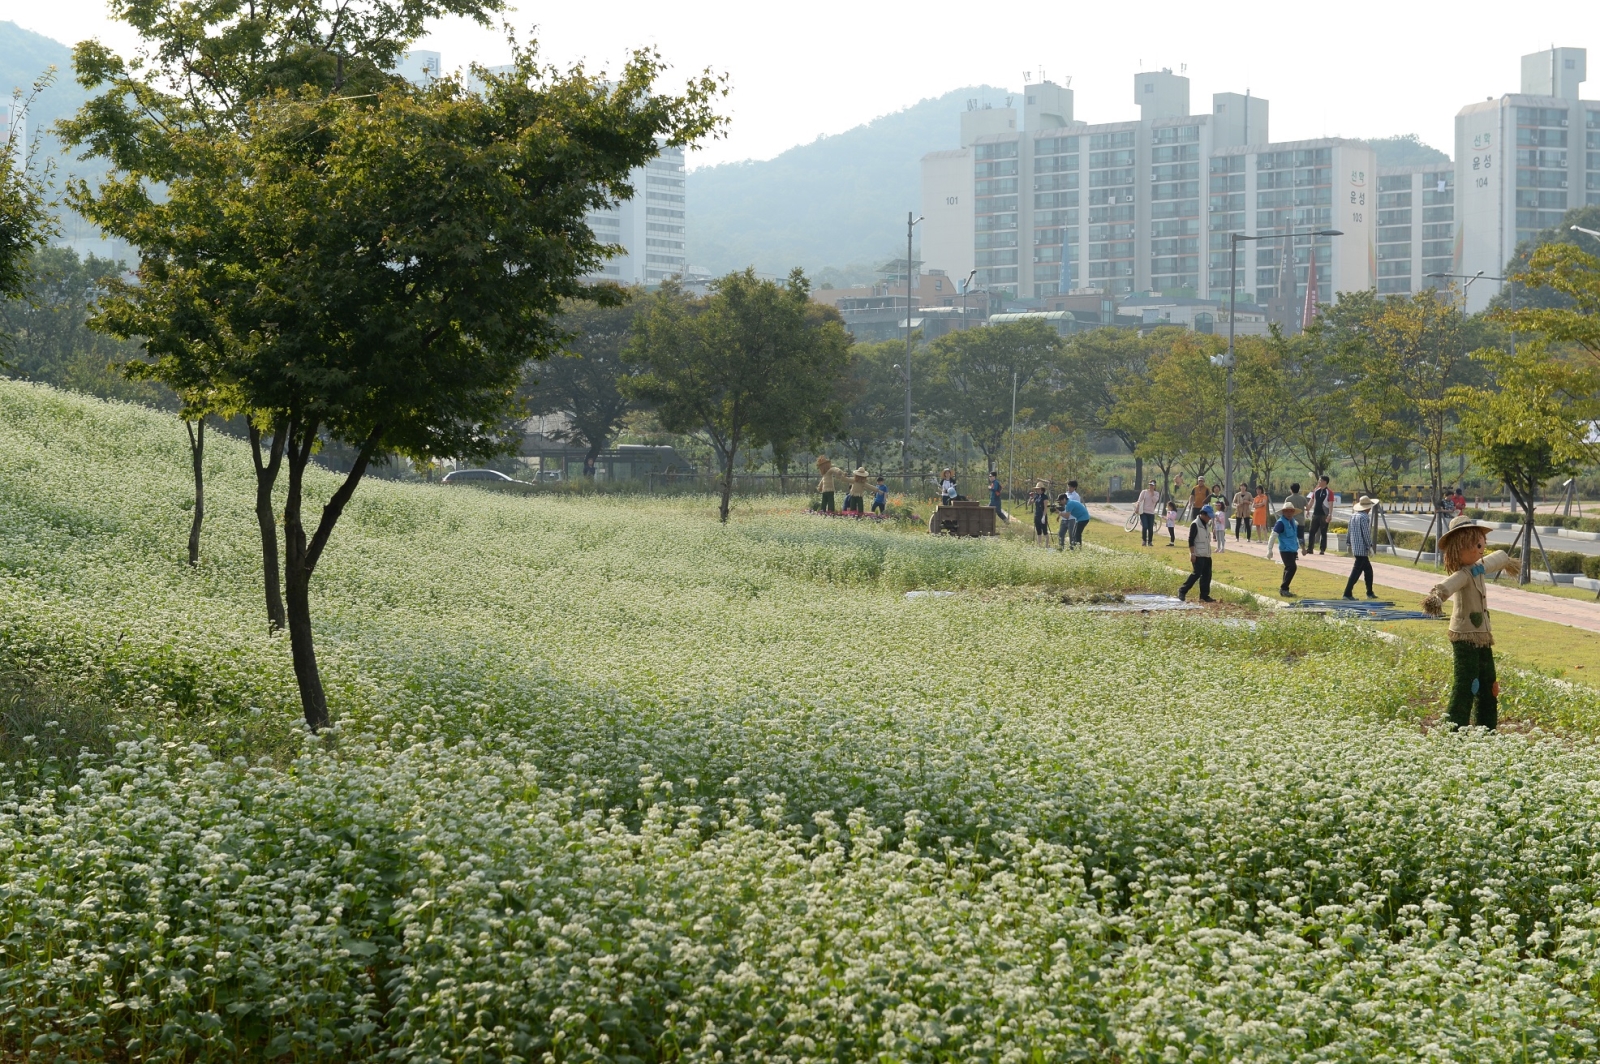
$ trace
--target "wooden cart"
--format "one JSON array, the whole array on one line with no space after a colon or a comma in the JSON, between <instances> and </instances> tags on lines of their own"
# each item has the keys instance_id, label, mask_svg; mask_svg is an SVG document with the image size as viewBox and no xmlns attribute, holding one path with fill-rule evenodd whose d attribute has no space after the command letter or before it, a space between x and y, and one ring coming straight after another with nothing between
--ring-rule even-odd
<instances>
[{"instance_id":1,"label":"wooden cart","mask_svg":"<svg viewBox=\"0 0 1600 1064\"><path fill-rule=\"evenodd\" d=\"M930 516L929 531L933 534L945 534L965 537L996 536L996 514L993 508L972 500L957 500L951 503L938 506Z\"/></svg>"}]
</instances>

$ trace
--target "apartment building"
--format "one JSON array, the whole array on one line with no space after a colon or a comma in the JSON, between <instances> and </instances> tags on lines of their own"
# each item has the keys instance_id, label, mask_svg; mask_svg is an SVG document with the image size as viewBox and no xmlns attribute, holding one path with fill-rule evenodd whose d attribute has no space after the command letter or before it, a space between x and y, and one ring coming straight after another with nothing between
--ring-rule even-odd
<instances>
[{"instance_id":1,"label":"apartment building","mask_svg":"<svg viewBox=\"0 0 1600 1064\"><path fill-rule=\"evenodd\" d=\"M685 155L682 147L665 147L657 157L630 174L635 196L610 208L589 214L587 220L598 238L623 250L607 261L591 279L613 280L626 285L657 285L666 279L687 273L686 244Z\"/></svg>"},{"instance_id":2,"label":"apartment building","mask_svg":"<svg viewBox=\"0 0 1600 1064\"><path fill-rule=\"evenodd\" d=\"M1138 121L1092 124L1075 120L1071 89L1048 81L1031 84L1005 107L969 108L961 117L961 147L927 153L923 160L923 256L932 265L959 277L976 268L976 285L1021 302L1043 301L1064 293L1092 291L1118 297L1153 291L1203 298L1227 298L1232 234L1270 239L1240 242L1239 300L1273 301L1287 322L1315 272L1318 300L1327 301L1334 290L1371 287L1376 173L1372 151L1359 142L1335 139L1279 144L1269 143L1268 101L1245 93L1215 93L1210 114L1190 115L1188 77L1163 70L1135 75L1133 96L1141 111ZM1346 235L1335 238L1292 238L1296 231L1338 227Z\"/></svg>"},{"instance_id":3,"label":"apartment building","mask_svg":"<svg viewBox=\"0 0 1600 1064\"><path fill-rule=\"evenodd\" d=\"M1580 99L1580 87L1586 79L1586 50L1581 48L1554 47L1521 57L1521 92L1464 106L1456 116L1455 185L1459 196L1455 220L1462 233L1458 272L1470 276L1482 271L1487 279L1466 287L1466 304L1471 312L1483 309L1504 283L1497 281L1519 242L1530 239L1541 229L1559 224L1566 209L1600 203L1600 101Z\"/></svg>"},{"instance_id":4,"label":"apartment building","mask_svg":"<svg viewBox=\"0 0 1600 1064\"><path fill-rule=\"evenodd\" d=\"M1459 282L1452 275L1460 275L1463 233L1455 218L1456 168L1448 163L1383 169L1378 170L1376 236L1376 288L1380 295L1417 293L1426 288L1448 288Z\"/></svg>"}]
</instances>

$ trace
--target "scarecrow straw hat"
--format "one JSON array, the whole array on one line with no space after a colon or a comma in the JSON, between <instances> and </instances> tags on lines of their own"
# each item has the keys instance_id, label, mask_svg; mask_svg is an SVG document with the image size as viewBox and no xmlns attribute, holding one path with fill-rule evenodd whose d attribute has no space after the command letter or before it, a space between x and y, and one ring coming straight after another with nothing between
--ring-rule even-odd
<instances>
[{"instance_id":1,"label":"scarecrow straw hat","mask_svg":"<svg viewBox=\"0 0 1600 1064\"><path fill-rule=\"evenodd\" d=\"M818 456L816 460L816 465L819 471L825 470L831 466L831 460L825 456Z\"/></svg>"},{"instance_id":2,"label":"scarecrow straw hat","mask_svg":"<svg viewBox=\"0 0 1600 1064\"><path fill-rule=\"evenodd\" d=\"M853 476L859 478L865 478L869 476L868 471L863 467L858 467L854 472Z\"/></svg>"},{"instance_id":3,"label":"scarecrow straw hat","mask_svg":"<svg viewBox=\"0 0 1600 1064\"><path fill-rule=\"evenodd\" d=\"M1380 504L1379 500L1370 497L1362 494L1352 508L1355 512L1366 512L1371 510Z\"/></svg>"},{"instance_id":4,"label":"scarecrow straw hat","mask_svg":"<svg viewBox=\"0 0 1600 1064\"><path fill-rule=\"evenodd\" d=\"M1494 526L1480 522L1465 516L1454 518L1447 530L1438 536L1437 543L1438 550L1443 551L1451 538L1472 529L1482 529L1485 533L1494 530Z\"/></svg>"}]
</instances>

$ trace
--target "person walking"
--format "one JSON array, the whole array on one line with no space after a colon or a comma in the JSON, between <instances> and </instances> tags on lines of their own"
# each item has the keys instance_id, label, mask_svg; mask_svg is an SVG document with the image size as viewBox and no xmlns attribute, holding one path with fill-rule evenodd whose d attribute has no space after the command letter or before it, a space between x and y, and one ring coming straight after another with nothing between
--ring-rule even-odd
<instances>
[{"instance_id":1,"label":"person walking","mask_svg":"<svg viewBox=\"0 0 1600 1064\"><path fill-rule=\"evenodd\" d=\"M1251 505L1252 495L1247 485L1241 484L1232 501L1232 513L1234 521L1234 534L1236 539L1250 539Z\"/></svg>"},{"instance_id":2,"label":"person walking","mask_svg":"<svg viewBox=\"0 0 1600 1064\"><path fill-rule=\"evenodd\" d=\"M989 482L988 487L991 507L1002 521L1009 524L1010 518L1003 509L1002 502L1002 487L998 477L997 471L991 471L989 475Z\"/></svg>"},{"instance_id":3,"label":"person walking","mask_svg":"<svg viewBox=\"0 0 1600 1064\"><path fill-rule=\"evenodd\" d=\"M1166 529L1169 535L1169 546L1175 546L1175 526L1179 515L1176 501L1169 498L1165 516Z\"/></svg>"},{"instance_id":4,"label":"person walking","mask_svg":"<svg viewBox=\"0 0 1600 1064\"><path fill-rule=\"evenodd\" d=\"M1262 532L1263 538L1267 538L1268 515L1270 502L1265 486L1261 485L1257 489L1252 501L1252 519L1251 524L1253 528Z\"/></svg>"},{"instance_id":5,"label":"person walking","mask_svg":"<svg viewBox=\"0 0 1600 1064\"><path fill-rule=\"evenodd\" d=\"M1299 526L1295 520L1299 510L1292 502L1285 502L1279 516L1274 523L1268 551L1270 557L1274 545L1281 556L1283 571L1279 593L1283 597L1296 597L1290 588L1291 583L1297 570L1297 561L1300 547Z\"/></svg>"},{"instance_id":6,"label":"person walking","mask_svg":"<svg viewBox=\"0 0 1600 1064\"><path fill-rule=\"evenodd\" d=\"M1211 496L1211 489L1206 484L1204 476L1200 476L1190 494L1189 501L1191 514L1197 515L1202 507L1208 504Z\"/></svg>"},{"instance_id":7,"label":"person walking","mask_svg":"<svg viewBox=\"0 0 1600 1064\"><path fill-rule=\"evenodd\" d=\"M1521 566L1503 550L1485 556L1488 532L1492 527L1463 516L1452 520L1449 529L1438 537L1438 549L1449 576L1433 588L1422 604L1424 611L1437 618L1441 613L1444 600L1456 598L1448 628L1454 659L1453 687L1448 705L1448 718L1451 725L1460 728L1474 724L1493 730L1497 725L1498 684L1492 648L1494 643L1486 597L1485 574L1504 572L1516 576Z\"/></svg>"},{"instance_id":8,"label":"person walking","mask_svg":"<svg viewBox=\"0 0 1600 1064\"><path fill-rule=\"evenodd\" d=\"M1214 542L1214 553L1219 554L1225 552L1225 542L1228 522L1227 513L1225 507L1221 507L1222 500L1219 494L1217 498L1217 505L1208 504L1206 508L1213 510L1209 524Z\"/></svg>"},{"instance_id":9,"label":"person walking","mask_svg":"<svg viewBox=\"0 0 1600 1064\"><path fill-rule=\"evenodd\" d=\"M1317 487L1313 490L1310 500L1310 520L1309 533L1305 549L1308 555L1314 551L1325 556L1329 529L1333 512L1333 497L1329 477L1325 474L1319 478Z\"/></svg>"},{"instance_id":10,"label":"person walking","mask_svg":"<svg viewBox=\"0 0 1600 1064\"><path fill-rule=\"evenodd\" d=\"M888 490L884 477L880 474L874 488L874 496L870 511L881 516L886 515L886 506Z\"/></svg>"},{"instance_id":11,"label":"person walking","mask_svg":"<svg viewBox=\"0 0 1600 1064\"><path fill-rule=\"evenodd\" d=\"M1348 528L1351 548L1355 560L1343 593L1343 599L1354 599L1353 590L1359 576L1364 578L1367 599L1377 599L1373 589L1374 572L1370 558L1374 545L1371 512L1378 503L1370 497L1363 495L1354 503Z\"/></svg>"},{"instance_id":12,"label":"person walking","mask_svg":"<svg viewBox=\"0 0 1600 1064\"><path fill-rule=\"evenodd\" d=\"M1212 507L1208 503L1200 508L1190 525L1188 536L1188 543L1192 572L1180 588L1177 597L1184 602L1189 591L1198 583L1200 592L1199 601L1208 603L1214 601L1210 595L1212 572L1212 537L1211 526L1215 515Z\"/></svg>"},{"instance_id":13,"label":"person walking","mask_svg":"<svg viewBox=\"0 0 1600 1064\"><path fill-rule=\"evenodd\" d=\"M1152 479L1138 497L1135 504L1135 512L1140 523L1142 546L1152 547L1156 520L1160 503L1160 493L1157 488L1156 481Z\"/></svg>"}]
</instances>

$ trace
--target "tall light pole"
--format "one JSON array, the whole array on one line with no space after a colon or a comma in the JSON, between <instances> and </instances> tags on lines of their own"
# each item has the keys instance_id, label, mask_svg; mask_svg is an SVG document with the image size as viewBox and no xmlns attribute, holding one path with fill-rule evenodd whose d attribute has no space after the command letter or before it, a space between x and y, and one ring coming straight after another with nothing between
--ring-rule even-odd
<instances>
[{"instance_id":1,"label":"tall light pole","mask_svg":"<svg viewBox=\"0 0 1600 1064\"><path fill-rule=\"evenodd\" d=\"M1212 364L1225 366L1227 374L1226 389L1224 454L1224 499L1230 506L1234 490L1233 478L1234 416L1235 319L1238 243L1242 241L1289 239L1302 236L1343 236L1342 230L1323 230L1273 235L1248 235L1237 233L1230 234L1230 285L1228 346L1225 356L1212 356Z\"/></svg>"},{"instance_id":2,"label":"tall light pole","mask_svg":"<svg viewBox=\"0 0 1600 1064\"><path fill-rule=\"evenodd\" d=\"M1570 229L1590 236L1600 241L1600 231L1590 229L1575 225L1571 225Z\"/></svg>"},{"instance_id":3,"label":"tall light pole","mask_svg":"<svg viewBox=\"0 0 1600 1064\"><path fill-rule=\"evenodd\" d=\"M973 269L965 279L960 282L960 292L962 300L961 329L967 328L967 297L978 270Z\"/></svg>"},{"instance_id":4,"label":"tall light pole","mask_svg":"<svg viewBox=\"0 0 1600 1064\"><path fill-rule=\"evenodd\" d=\"M902 486L909 491L909 445L912 429L911 363L913 350L912 321L913 264L912 251L913 228L924 219L914 216L914 212L908 211L906 271L907 303L906 355L905 376L905 428L902 447L902 473L907 482Z\"/></svg>"}]
</instances>

